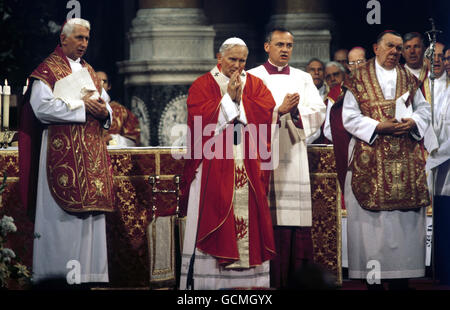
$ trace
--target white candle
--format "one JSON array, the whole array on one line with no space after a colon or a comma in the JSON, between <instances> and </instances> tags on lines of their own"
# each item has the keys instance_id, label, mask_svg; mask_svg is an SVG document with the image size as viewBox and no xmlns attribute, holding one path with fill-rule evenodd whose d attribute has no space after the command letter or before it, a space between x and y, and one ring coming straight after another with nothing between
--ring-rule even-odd
<instances>
[{"instance_id":1,"label":"white candle","mask_svg":"<svg viewBox=\"0 0 450 310\"><path fill-rule=\"evenodd\" d=\"M10 101L11 89L7 82L7 79L5 79L5 83L3 87L3 121L2 126L4 129L8 129L9 127L9 105Z\"/></svg>"},{"instance_id":2,"label":"white candle","mask_svg":"<svg viewBox=\"0 0 450 310\"><path fill-rule=\"evenodd\" d=\"M26 84L23 88L23 96L26 92L29 84L29 79L27 77Z\"/></svg>"}]
</instances>

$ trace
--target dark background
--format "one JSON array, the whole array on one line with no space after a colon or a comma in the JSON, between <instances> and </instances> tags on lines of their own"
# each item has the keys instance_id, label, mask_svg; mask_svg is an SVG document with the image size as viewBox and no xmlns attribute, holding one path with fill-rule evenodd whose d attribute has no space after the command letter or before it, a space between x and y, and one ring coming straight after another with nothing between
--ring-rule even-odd
<instances>
[{"instance_id":1,"label":"dark background","mask_svg":"<svg viewBox=\"0 0 450 310\"><path fill-rule=\"evenodd\" d=\"M23 0L0 0L0 84L7 78L14 94L20 94L27 77L40 62L54 50L59 38L59 31L51 32L48 25L51 21L60 26L64 21L70 9L66 8L67 0L49 0L45 1ZM433 16L437 28L445 32L437 38L445 43L449 42L450 20L448 14L450 10L450 0L440 0L421 1L415 0L399 0L395 1L379 0L381 4L381 25L370 25L365 21L370 9L366 8L368 1L360 0L334 1L330 0L329 5L334 24L331 30L332 37L330 56L338 48L350 48L354 46L362 46L369 50L369 57L373 56L372 45L378 33L387 29L394 29L401 33L415 31L423 33L431 28L428 18ZM138 0L81 0L81 17L90 21L92 27L90 44L85 58L95 69L108 72L113 85L110 97L124 102L123 78L118 73L116 62L129 59L129 49L127 35L138 8ZM258 53L258 60L264 61L265 55L262 47L265 28L273 12L271 0L242 0L242 5L237 9L244 10L239 16L245 16L245 20L257 30L257 38L262 48L251 53ZM211 2L204 1L205 14L210 21L217 15Z\"/></svg>"}]
</instances>

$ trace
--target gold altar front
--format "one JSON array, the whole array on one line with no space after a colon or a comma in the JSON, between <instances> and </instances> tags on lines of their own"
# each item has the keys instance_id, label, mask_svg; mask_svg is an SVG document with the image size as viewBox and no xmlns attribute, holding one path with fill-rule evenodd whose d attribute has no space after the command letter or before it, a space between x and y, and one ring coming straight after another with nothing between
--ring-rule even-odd
<instances>
[{"instance_id":1,"label":"gold altar front","mask_svg":"<svg viewBox=\"0 0 450 310\"><path fill-rule=\"evenodd\" d=\"M170 194L156 193L156 211L152 210L153 200L149 178L152 174L160 176L160 182L157 186L162 189L175 190L176 186L173 181L175 175L182 174L183 160L174 159L171 152L182 153L183 149L157 148L131 148L129 149L109 149L114 173L114 182L117 212L107 214L107 227L108 259L110 286L114 288L142 288L149 287L149 252L146 232L153 215L158 216L174 215L176 211L176 195ZM312 232L314 261L323 266L336 276L338 285L342 283L341 264L341 203L332 146L316 146L308 148L308 153L312 191L313 213L313 223ZM31 268L33 243L33 223L20 203L18 187L18 157L17 150L1 150L0 155L0 175L6 172L8 176L7 185L3 193L0 208L0 216L4 214L14 217L18 230L9 240L12 247L25 264Z\"/></svg>"}]
</instances>

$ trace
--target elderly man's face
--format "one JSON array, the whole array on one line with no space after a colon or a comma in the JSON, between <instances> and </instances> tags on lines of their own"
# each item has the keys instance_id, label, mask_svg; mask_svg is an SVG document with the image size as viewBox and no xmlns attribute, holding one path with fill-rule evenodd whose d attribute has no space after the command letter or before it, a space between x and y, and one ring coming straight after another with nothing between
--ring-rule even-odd
<instances>
[{"instance_id":1,"label":"elderly man's face","mask_svg":"<svg viewBox=\"0 0 450 310\"><path fill-rule=\"evenodd\" d=\"M374 51L378 62L384 69L390 70L394 68L399 62L402 51L403 45L403 41L401 37L389 33L384 35L379 44L374 44Z\"/></svg>"},{"instance_id":2,"label":"elderly man's face","mask_svg":"<svg viewBox=\"0 0 450 310\"><path fill-rule=\"evenodd\" d=\"M105 72L101 71L97 71L99 72L96 72L96 76L101 80L102 86L106 91L110 90L111 87L109 83L108 78Z\"/></svg>"},{"instance_id":3,"label":"elderly man's face","mask_svg":"<svg viewBox=\"0 0 450 310\"><path fill-rule=\"evenodd\" d=\"M270 42L264 44L264 50L268 53L269 59L274 65L282 67L288 64L291 57L294 42L293 37L289 32L274 31Z\"/></svg>"},{"instance_id":4,"label":"elderly man's face","mask_svg":"<svg viewBox=\"0 0 450 310\"><path fill-rule=\"evenodd\" d=\"M444 51L444 45L440 43L436 43L435 47L434 62L434 72L437 78L441 77L444 71L444 64L443 60L444 56L443 49Z\"/></svg>"},{"instance_id":5,"label":"elderly man's face","mask_svg":"<svg viewBox=\"0 0 450 310\"><path fill-rule=\"evenodd\" d=\"M68 36L61 34L61 43L64 54L69 58L75 60L82 57L85 53L87 49L89 40L89 29L80 25L75 25L72 33Z\"/></svg>"},{"instance_id":6,"label":"elderly man's face","mask_svg":"<svg viewBox=\"0 0 450 310\"><path fill-rule=\"evenodd\" d=\"M322 87L324 79L324 68L322 64L317 61L313 61L307 66L306 71L312 76L314 84L318 88Z\"/></svg>"},{"instance_id":7,"label":"elderly man's face","mask_svg":"<svg viewBox=\"0 0 450 310\"><path fill-rule=\"evenodd\" d=\"M423 44L420 38L416 37L404 42L403 50L402 54L405 60L406 64L410 67L414 69L419 69L423 65L423 61L424 49Z\"/></svg>"},{"instance_id":8,"label":"elderly man's face","mask_svg":"<svg viewBox=\"0 0 450 310\"><path fill-rule=\"evenodd\" d=\"M218 63L221 65L221 70L224 75L230 78L232 74L236 71L242 72L244 70L248 54L248 50L245 46L237 45L233 47L224 51L223 54L217 54Z\"/></svg>"},{"instance_id":9,"label":"elderly man's face","mask_svg":"<svg viewBox=\"0 0 450 310\"><path fill-rule=\"evenodd\" d=\"M325 69L325 80L328 85L330 89L335 86L343 82L345 76L344 74L337 66L333 65L334 66L330 66Z\"/></svg>"},{"instance_id":10,"label":"elderly man's face","mask_svg":"<svg viewBox=\"0 0 450 310\"><path fill-rule=\"evenodd\" d=\"M366 62L365 51L361 49L358 48L358 49L351 50L348 55L349 65L350 72L351 71L353 71L363 66Z\"/></svg>"},{"instance_id":11,"label":"elderly man's face","mask_svg":"<svg viewBox=\"0 0 450 310\"><path fill-rule=\"evenodd\" d=\"M341 63L344 67L344 68L348 69L348 51L344 49L339 49L341 50L336 51L334 55L334 61Z\"/></svg>"},{"instance_id":12,"label":"elderly man's face","mask_svg":"<svg viewBox=\"0 0 450 310\"><path fill-rule=\"evenodd\" d=\"M450 76L450 49L447 49L446 53L445 51L444 60L444 66L447 73L447 76Z\"/></svg>"}]
</instances>

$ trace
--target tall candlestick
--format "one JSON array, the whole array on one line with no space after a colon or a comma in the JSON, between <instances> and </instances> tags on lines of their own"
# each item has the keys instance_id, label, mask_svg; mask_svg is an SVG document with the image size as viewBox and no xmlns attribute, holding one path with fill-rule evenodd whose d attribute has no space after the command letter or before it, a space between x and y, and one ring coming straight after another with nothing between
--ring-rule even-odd
<instances>
[{"instance_id":1,"label":"tall candlestick","mask_svg":"<svg viewBox=\"0 0 450 310\"><path fill-rule=\"evenodd\" d=\"M9 105L10 101L11 89L7 82L7 79L5 79L5 83L3 87L3 122L2 127L7 130L8 128L9 130Z\"/></svg>"},{"instance_id":2,"label":"tall candlestick","mask_svg":"<svg viewBox=\"0 0 450 310\"><path fill-rule=\"evenodd\" d=\"M23 94L24 96L26 92L29 84L29 80L27 77L26 84L23 88Z\"/></svg>"}]
</instances>

